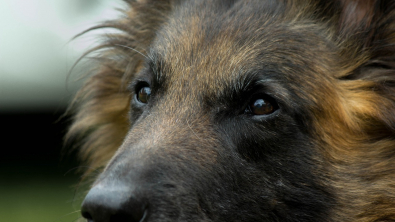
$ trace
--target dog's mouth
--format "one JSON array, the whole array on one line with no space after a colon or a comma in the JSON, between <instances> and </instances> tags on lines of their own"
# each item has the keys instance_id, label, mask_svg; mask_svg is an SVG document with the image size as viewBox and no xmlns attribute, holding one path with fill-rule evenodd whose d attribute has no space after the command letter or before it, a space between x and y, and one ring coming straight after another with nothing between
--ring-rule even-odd
<instances>
[{"instance_id":1,"label":"dog's mouth","mask_svg":"<svg viewBox=\"0 0 395 222\"><path fill-rule=\"evenodd\" d=\"M139 222L144 222L147 217L148 211L147 207L146 209L144 209L142 216L140 218Z\"/></svg>"}]
</instances>

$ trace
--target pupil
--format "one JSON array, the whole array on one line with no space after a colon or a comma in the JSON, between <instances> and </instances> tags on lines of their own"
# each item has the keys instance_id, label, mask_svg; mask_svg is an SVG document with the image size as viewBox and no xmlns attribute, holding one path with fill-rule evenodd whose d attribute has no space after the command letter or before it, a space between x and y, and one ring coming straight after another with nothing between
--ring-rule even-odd
<instances>
[{"instance_id":1,"label":"pupil","mask_svg":"<svg viewBox=\"0 0 395 222\"><path fill-rule=\"evenodd\" d=\"M252 107L252 112L256 115L260 115L271 114L269 113L273 112L273 106L268 102L263 99L259 99L255 101Z\"/></svg>"},{"instance_id":2,"label":"pupil","mask_svg":"<svg viewBox=\"0 0 395 222\"><path fill-rule=\"evenodd\" d=\"M151 89L148 87L145 87L141 88L138 94L138 100L143 103L147 103L149 99L151 93Z\"/></svg>"}]
</instances>

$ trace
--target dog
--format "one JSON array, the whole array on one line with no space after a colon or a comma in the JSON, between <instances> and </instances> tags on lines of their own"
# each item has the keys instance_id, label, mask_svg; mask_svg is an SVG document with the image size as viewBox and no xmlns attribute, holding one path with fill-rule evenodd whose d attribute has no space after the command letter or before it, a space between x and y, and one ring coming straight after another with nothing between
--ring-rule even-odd
<instances>
[{"instance_id":1,"label":"dog","mask_svg":"<svg viewBox=\"0 0 395 222\"><path fill-rule=\"evenodd\" d=\"M395 1L389 0L137 0L126 0L127 6L121 19L106 22L89 30L112 28L119 32L106 34L101 45L89 52L97 55L91 60L95 65L88 80L78 93L71 107L74 114L66 139L78 145L82 160L90 167L86 174L101 171L82 203L82 216L89 222L227 221L362 222L395 221Z\"/></svg>"}]
</instances>

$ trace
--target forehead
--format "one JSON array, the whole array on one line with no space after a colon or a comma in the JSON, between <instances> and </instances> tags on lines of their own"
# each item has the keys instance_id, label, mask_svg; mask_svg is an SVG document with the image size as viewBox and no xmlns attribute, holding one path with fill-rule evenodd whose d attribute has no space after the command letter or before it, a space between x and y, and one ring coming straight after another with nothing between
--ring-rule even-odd
<instances>
[{"instance_id":1,"label":"forehead","mask_svg":"<svg viewBox=\"0 0 395 222\"><path fill-rule=\"evenodd\" d=\"M151 50L151 56L161 71L157 74L169 83L169 87L179 89L185 87L206 92L217 92L230 87L241 87L247 82L259 75L260 79L271 81L276 80L281 81L285 79L298 82L300 78L297 73L312 74L318 70L330 69L324 65L329 63L329 55L323 56L328 50L328 42L320 27L306 15L301 12L302 8L297 9L277 1L255 1L255 4L247 4L243 1L235 3L216 1L190 1L179 7L159 31ZM192 81L194 87L191 88Z\"/></svg>"}]
</instances>

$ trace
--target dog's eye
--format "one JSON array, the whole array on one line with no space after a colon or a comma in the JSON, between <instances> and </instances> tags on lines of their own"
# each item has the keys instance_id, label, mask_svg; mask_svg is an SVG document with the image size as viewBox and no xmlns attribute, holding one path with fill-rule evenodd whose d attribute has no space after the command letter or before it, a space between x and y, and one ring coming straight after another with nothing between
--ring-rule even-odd
<instances>
[{"instance_id":1,"label":"dog's eye","mask_svg":"<svg viewBox=\"0 0 395 222\"><path fill-rule=\"evenodd\" d=\"M272 113L277 110L277 106L275 102L269 99L262 98L258 98L253 100L252 101L248 106L246 110L246 113L249 113L255 115L268 115Z\"/></svg>"},{"instance_id":2,"label":"dog's eye","mask_svg":"<svg viewBox=\"0 0 395 222\"><path fill-rule=\"evenodd\" d=\"M138 91L138 92L136 96L137 96L137 100L140 102L145 104L148 103L151 93L151 88L147 86L143 86L145 87L141 87Z\"/></svg>"}]
</instances>

